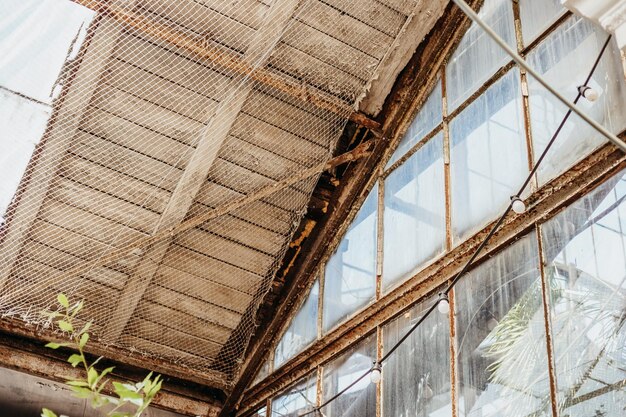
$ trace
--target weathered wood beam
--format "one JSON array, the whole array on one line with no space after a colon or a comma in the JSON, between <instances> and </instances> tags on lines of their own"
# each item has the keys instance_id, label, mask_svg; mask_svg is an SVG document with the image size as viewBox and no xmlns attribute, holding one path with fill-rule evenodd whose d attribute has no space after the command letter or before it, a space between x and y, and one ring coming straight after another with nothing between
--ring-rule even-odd
<instances>
[{"instance_id":1,"label":"weathered wood beam","mask_svg":"<svg viewBox=\"0 0 626 417\"><path fill-rule=\"evenodd\" d=\"M292 185L325 171L333 169L341 165L367 157L373 152L374 142L371 140L353 149L326 162L302 171L293 176L289 177L235 200L192 217L169 229L165 229L153 235L132 240L122 244L117 248L93 261L86 262L69 269L58 275L47 279L46 284L51 285L63 281L69 277L80 275L88 271L115 261L126 256L135 249L148 247L162 241L166 241L175 235L196 227L209 220L225 215L251 203L272 195ZM27 287L19 287L10 293L1 295L0 299L5 298L10 299L27 291Z\"/></svg>"},{"instance_id":2,"label":"weathered wood beam","mask_svg":"<svg viewBox=\"0 0 626 417\"><path fill-rule=\"evenodd\" d=\"M39 148L35 150L35 156L28 169L31 174L20 187L14 212L8 216L5 235L0 246L0 290L4 287L30 229L38 214L59 165L76 134L83 112L87 107L96 88L100 77L116 44L116 40L121 34L122 30L116 21L103 15L94 25L95 30L90 34L88 45L84 45L85 51L78 68L62 97L60 104L51 117L51 122Z\"/></svg>"},{"instance_id":3,"label":"weathered wood beam","mask_svg":"<svg viewBox=\"0 0 626 417\"><path fill-rule=\"evenodd\" d=\"M243 106L253 89L253 85L241 74L232 79L226 89L233 94L222 102L202 132L195 150L180 179L155 229L153 234L176 227L183 221L217 158L219 152ZM173 240L169 238L158 243L148 249L139 262L134 274L129 278L103 334L103 339L110 341L118 340L157 271ZM278 0L270 8L261 27L257 31L243 58L244 62L252 67L263 64L286 28L300 0Z\"/></svg>"},{"instance_id":4,"label":"weathered wood beam","mask_svg":"<svg viewBox=\"0 0 626 417\"><path fill-rule=\"evenodd\" d=\"M359 104L360 112L375 116L381 111L387 96L390 92L399 74L409 61L424 38L431 30L442 15L448 3L447 1L435 0L429 0L416 3L402 28L372 77L371 82L367 89L367 95Z\"/></svg>"},{"instance_id":5,"label":"weathered wood beam","mask_svg":"<svg viewBox=\"0 0 626 417\"><path fill-rule=\"evenodd\" d=\"M458 273L491 229L491 223L479 233L415 275L309 347L248 391L243 398L237 416L245 417L250 415L268 399L282 391L322 363L330 360L352 346L378 326L384 324L427 295L434 292ZM521 235L533 229L537 224L554 216L574 201L626 167L626 156L613 145L608 144L579 163L563 175L545 185L527 199L529 209L522 215L510 215L475 263L479 263L491 257L498 251L504 248Z\"/></svg>"},{"instance_id":6,"label":"weathered wood beam","mask_svg":"<svg viewBox=\"0 0 626 417\"><path fill-rule=\"evenodd\" d=\"M14 336L0 334L0 367L11 369L28 374L59 382L84 378L84 370L72 367L65 359L65 353L44 348L42 343L36 343ZM192 416L203 415L216 416L221 408L221 403L213 396L191 389L187 386L179 386L180 382L166 377L163 387L151 404L155 407L185 415ZM111 375L111 381L121 382L138 381L149 370L141 371L127 372L124 365L113 364L116 368ZM114 394L110 388L105 389L104 393L110 395ZM107 363L106 367L112 365Z\"/></svg>"},{"instance_id":7,"label":"weathered wood beam","mask_svg":"<svg viewBox=\"0 0 626 417\"><path fill-rule=\"evenodd\" d=\"M380 169L381 155L389 154L392 150L385 141L380 141L383 147L374 151L374 157L365 160L343 179L344 183L333 203L335 207L321 224L310 242L304 244L301 253L306 254L291 270L285 281L291 283L285 290L269 322L261 324L246 356L246 361L231 393L225 403L220 417L231 415L237 410L245 389L261 367L264 359L280 334L281 326L288 321L296 312L295 306L300 305L306 294L306 290L316 278L318 262L333 244L333 240L347 225L345 221L349 216L352 205L363 192L365 187L371 183L372 174ZM396 83L381 115L384 121L383 128L384 135L396 145L408 128L413 116L426 99L430 90L445 59L469 25L468 19L459 11L449 7L426 40L418 49Z\"/></svg>"},{"instance_id":8,"label":"weathered wood beam","mask_svg":"<svg viewBox=\"0 0 626 417\"><path fill-rule=\"evenodd\" d=\"M115 19L123 25L176 46L217 66L233 74L245 77L272 88L304 102L311 104L319 108L347 118L353 122L372 130L380 130L380 124L367 116L354 110L351 105L333 96L322 92L305 84L290 80L264 68L257 68L255 64L250 62L224 50L187 34L133 12L131 8L110 4L100 0L72 0L77 3Z\"/></svg>"},{"instance_id":9,"label":"weathered wood beam","mask_svg":"<svg viewBox=\"0 0 626 417\"><path fill-rule=\"evenodd\" d=\"M90 342L86 348L86 352L96 356L100 356L117 362L144 369L148 369L154 372L215 388L225 392L229 391L231 387L227 382L227 374L212 370L199 370L174 364L170 361L131 352L127 349L118 348L111 345L100 345ZM0 330L7 333L43 341L55 340L62 341L57 334L49 330L36 326L29 325L19 320L13 320L9 318L0 318Z\"/></svg>"}]
</instances>

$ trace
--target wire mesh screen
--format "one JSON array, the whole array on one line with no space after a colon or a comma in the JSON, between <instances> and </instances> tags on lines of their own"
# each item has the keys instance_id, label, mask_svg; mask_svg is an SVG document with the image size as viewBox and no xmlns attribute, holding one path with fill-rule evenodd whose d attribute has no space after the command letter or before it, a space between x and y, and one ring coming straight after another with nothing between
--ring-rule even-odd
<instances>
[{"instance_id":1,"label":"wire mesh screen","mask_svg":"<svg viewBox=\"0 0 626 417\"><path fill-rule=\"evenodd\" d=\"M328 161L345 124L408 19L414 1L286 0L176 0L64 0L24 1L10 0L0 7L0 32L9 34L0 44L0 107L3 111L0 143L10 149L1 185L0 314L32 324L46 325L38 312L53 305L57 292L86 301L82 319L92 322L97 343L127 349L129 353L159 358L183 366L221 372L227 382L235 375L255 325L253 318L306 208L320 171L299 179L298 175ZM256 199L255 195L272 185L277 189Z\"/></svg>"}]
</instances>

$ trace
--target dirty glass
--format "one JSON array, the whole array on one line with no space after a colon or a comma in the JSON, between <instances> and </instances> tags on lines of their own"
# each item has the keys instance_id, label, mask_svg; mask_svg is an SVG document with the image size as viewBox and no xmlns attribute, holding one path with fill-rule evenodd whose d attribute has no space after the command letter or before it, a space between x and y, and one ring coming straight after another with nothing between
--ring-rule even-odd
<instances>
[{"instance_id":1,"label":"dirty glass","mask_svg":"<svg viewBox=\"0 0 626 417\"><path fill-rule=\"evenodd\" d=\"M509 60L508 56L477 24L472 24L462 39L446 66L446 87L449 113L453 111L495 73L497 69ZM500 0L485 0L479 14L485 22L499 34L511 47L515 48L515 39L512 2Z\"/></svg>"},{"instance_id":2,"label":"dirty glass","mask_svg":"<svg viewBox=\"0 0 626 417\"><path fill-rule=\"evenodd\" d=\"M383 252L383 286L387 288L412 272L419 266L443 251L445 247L445 197L443 151L443 135L440 133L430 140L386 178L384 192L384 229Z\"/></svg>"},{"instance_id":3,"label":"dirty glass","mask_svg":"<svg viewBox=\"0 0 626 417\"><path fill-rule=\"evenodd\" d=\"M450 346L449 319L447 315L434 311L389 358L383 367L383 417L404 417L451 416L450 371ZM426 299L383 327L384 351L388 351L405 334L433 303L435 299Z\"/></svg>"},{"instance_id":4,"label":"dirty glass","mask_svg":"<svg viewBox=\"0 0 626 417\"><path fill-rule=\"evenodd\" d=\"M409 150L415 145L427 134L442 122L442 96L441 81L438 81L434 88L431 92L426 101L415 117L387 164L387 169L405 154Z\"/></svg>"},{"instance_id":5,"label":"dirty glass","mask_svg":"<svg viewBox=\"0 0 626 417\"><path fill-rule=\"evenodd\" d=\"M252 416L255 417L266 417L267 415L267 411L266 407L263 407L255 412Z\"/></svg>"},{"instance_id":6,"label":"dirty glass","mask_svg":"<svg viewBox=\"0 0 626 417\"><path fill-rule=\"evenodd\" d=\"M335 252L329 259L325 269L323 303L323 330L327 331L375 298L377 227L377 211L378 187L375 186L366 199Z\"/></svg>"},{"instance_id":7,"label":"dirty glass","mask_svg":"<svg viewBox=\"0 0 626 417\"><path fill-rule=\"evenodd\" d=\"M531 416L550 416L551 410L544 314L537 242L535 234L531 233L476 268L459 282L455 289L459 384L459 416L492 416L522 417Z\"/></svg>"},{"instance_id":8,"label":"dirty glass","mask_svg":"<svg viewBox=\"0 0 626 417\"><path fill-rule=\"evenodd\" d=\"M574 203L563 212L542 226L546 265L546 276L549 284L550 306L558 396L558 404L561 416L593 416L614 417L623 416L626 405L626 331L624 327L626 319L626 205L626 172L623 171L590 194Z\"/></svg>"},{"instance_id":9,"label":"dirty glass","mask_svg":"<svg viewBox=\"0 0 626 417\"><path fill-rule=\"evenodd\" d=\"M278 369L283 364L300 352L308 345L317 338L317 322L318 312L319 282L316 281L303 305L295 316L276 347L274 359L274 369Z\"/></svg>"},{"instance_id":10,"label":"dirty glass","mask_svg":"<svg viewBox=\"0 0 626 417\"><path fill-rule=\"evenodd\" d=\"M561 16L567 11L561 4L560 0L519 0L521 27L523 42L525 46L529 45L533 41Z\"/></svg>"},{"instance_id":11,"label":"dirty glass","mask_svg":"<svg viewBox=\"0 0 626 417\"><path fill-rule=\"evenodd\" d=\"M452 224L453 239L458 243L484 226L502 212L509 203L511 195L517 192L528 173L528 166L526 144L521 106L521 96L518 70L512 70L492 86L482 95L459 114L450 124L451 157Z\"/></svg>"},{"instance_id":12,"label":"dirty glass","mask_svg":"<svg viewBox=\"0 0 626 417\"><path fill-rule=\"evenodd\" d=\"M553 87L572 101L577 96L577 87L583 84L608 34L585 20L572 16L552 34L538 45L528 56L528 61ZM589 84L601 95L594 104L584 99L579 100L579 107L601 124L617 134L626 127L626 90L622 67L619 61L619 52L612 41ZM608 141L573 113L565 125L540 167L538 173L539 182L543 183L555 177L591 152L595 148ZM530 108L532 135L535 155L540 155L557 128L566 112L566 107L559 102L533 79L529 77Z\"/></svg>"},{"instance_id":13,"label":"dirty glass","mask_svg":"<svg viewBox=\"0 0 626 417\"><path fill-rule=\"evenodd\" d=\"M302 379L287 390L273 399L271 405L271 413L272 417L296 417L313 410L316 406L316 376L314 371L313 373Z\"/></svg>"},{"instance_id":14,"label":"dirty glass","mask_svg":"<svg viewBox=\"0 0 626 417\"><path fill-rule=\"evenodd\" d=\"M261 368L250 385L251 386L253 386L260 382L268 376L270 372L270 368L269 357L265 359L263 364Z\"/></svg>"},{"instance_id":15,"label":"dirty glass","mask_svg":"<svg viewBox=\"0 0 626 417\"><path fill-rule=\"evenodd\" d=\"M353 382L371 368L373 363L376 359L376 334L374 333L353 347L337 359L323 366L323 389L322 402L330 398ZM369 376L366 376L342 395L321 410L326 417L376 417L376 385L371 383Z\"/></svg>"}]
</instances>

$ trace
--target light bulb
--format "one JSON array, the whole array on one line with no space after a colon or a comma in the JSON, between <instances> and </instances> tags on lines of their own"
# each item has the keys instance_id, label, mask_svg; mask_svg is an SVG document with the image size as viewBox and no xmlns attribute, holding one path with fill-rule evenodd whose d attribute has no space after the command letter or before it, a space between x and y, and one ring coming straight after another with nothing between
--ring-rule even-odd
<instances>
[{"instance_id":1,"label":"light bulb","mask_svg":"<svg viewBox=\"0 0 626 417\"><path fill-rule=\"evenodd\" d=\"M370 373L370 380L372 383L377 384L380 382L382 375L382 367L381 367L380 363L374 363L374 365Z\"/></svg>"},{"instance_id":2,"label":"light bulb","mask_svg":"<svg viewBox=\"0 0 626 417\"><path fill-rule=\"evenodd\" d=\"M523 200L521 199L517 196L513 196L511 197L512 203L512 208L515 213L520 214L524 213L526 210L526 206Z\"/></svg>"},{"instance_id":3,"label":"light bulb","mask_svg":"<svg viewBox=\"0 0 626 417\"><path fill-rule=\"evenodd\" d=\"M437 308L438 308L438 311L442 314L448 314L450 310L449 299L448 301L447 295L443 294L440 297Z\"/></svg>"},{"instance_id":4,"label":"light bulb","mask_svg":"<svg viewBox=\"0 0 626 417\"><path fill-rule=\"evenodd\" d=\"M599 96L598 92L594 89L588 86L585 85L583 86L578 87L578 90L582 96L591 102L595 102L598 98Z\"/></svg>"}]
</instances>

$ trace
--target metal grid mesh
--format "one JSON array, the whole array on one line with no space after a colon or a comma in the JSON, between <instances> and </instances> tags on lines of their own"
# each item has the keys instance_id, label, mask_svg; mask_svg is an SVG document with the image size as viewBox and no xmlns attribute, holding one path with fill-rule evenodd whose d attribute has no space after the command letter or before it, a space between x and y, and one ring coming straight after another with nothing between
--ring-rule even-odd
<instances>
[{"instance_id":1,"label":"metal grid mesh","mask_svg":"<svg viewBox=\"0 0 626 417\"><path fill-rule=\"evenodd\" d=\"M91 320L98 342L194 368L235 374L254 327L253 317L272 280L317 181L316 173L268 195L187 228L187 222L327 161L348 118L408 18L402 11L415 7L414 2L291 1L115 0L108 2L76 0L94 13L73 4L86 18L69 47L68 56L48 101L52 111L44 134L34 150L0 228L0 314L43 325L39 312L51 306L57 291L85 301L84 320ZM66 7L67 0L54 0L31 7ZM0 18L0 29L20 21L16 15Z\"/></svg>"}]
</instances>

